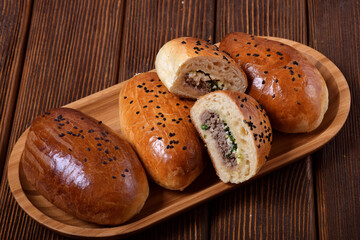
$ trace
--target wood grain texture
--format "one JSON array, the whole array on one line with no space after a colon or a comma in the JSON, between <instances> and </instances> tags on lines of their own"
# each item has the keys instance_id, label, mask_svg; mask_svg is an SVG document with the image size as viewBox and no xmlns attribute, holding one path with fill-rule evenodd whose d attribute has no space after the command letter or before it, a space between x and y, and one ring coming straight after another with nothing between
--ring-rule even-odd
<instances>
[{"instance_id":1,"label":"wood grain texture","mask_svg":"<svg viewBox=\"0 0 360 240\"><path fill-rule=\"evenodd\" d=\"M203 173L187 188L183 191L173 191L162 188L155 184L150 185L150 194L141 212L128 222L116 227L110 228L87 223L78 219L73 216L62 211L50 203L34 189L24 176L20 163L21 154L23 151L28 130L21 135L14 147L8 163L8 178L12 193L18 203L32 218L54 230L67 235L101 237L108 237L136 233L148 227L175 215L220 194L235 188L240 185L221 183L210 163ZM319 70L324 77L329 90L329 108L320 127L311 133L303 134L287 134L274 132L272 149L269 158L256 177L261 176L278 169L307 155L324 145L338 132L345 121L350 107L350 96L346 81L339 70L323 55L309 47L292 41L277 38L277 40L293 46L303 53ZM67 105L65 107L74 108L99 120L117 132L120 128L119 108L117 104L120 90L124 84L120 83ZM185 228L186 232L206 232L207 225L200 227L199 231L195 231L194 224ZM163 237L167 238L183 236L183 230L180 235L170 231ZM298 199L298 191L291 195ZM297 217L298 211L294 210L292 215ZM278 186L278 182L273 182L274 186ZM196 211L188 214L200 214ZM195 220L202 223L203 219ZM187 237L196 237L194 234ZM285 184L289 181L284 179Z\"/></svg>"},{"instance_id":2,"label":"wood grain texture","mask_svg":"<svg viewBox=\"0 0 360 240\"><path fill-rule=\"evenodd\" d=\"M173 38L184 36L191 36L206 39L214 40L215 12L215 1L197 0L171 1L161 0L153 1L148 0L144 1L127 1L125 10L124 29L119 71L119 80L120 82L130 78L136 73L144 72L153 69L156 55L161 46ZM192 211L181 215L168 222L161 224L150 229L139 235L132 236L141 240L143 237L150 236L154 239L206 239L209 231L208 219L203 217L208 215L207 207L201 206ZM180 226L176 225L180 222Z\"/></svg>"},{"instance_id":3,"label":"wood grain texture","mask_svg":"<svg viewBox=\"0 0 360 240\"><path fill-rule=\"evenodd\" d=\"M119 81L123 81L130 78L136 73L145 72L154 69L155 58L158 51L166 42L174 38L184 36L191 36L213 41L214 37L215 5L215 1L194 0L174 1L159 0L155 1L145 0L147 1L128 1L125 10L124 31L121 56Z\"/></svg>"},{"instance_id":4,"label":"wood grain texture","mask_svg":"<svg viewBox=\"0 0 360 240\"><path fill-rule=\"evenodd\" d=\"M24 53L27 38L28 28L31 10L31 0L24 0L22 1L0 1L0 179L2 175L11 127L17 96L21 75L23 65Z\"/></svg>"},{"instance_id":5,"label":"wood grain texture","mask_svg":"<svg viewBox=\"0 0 360 240\"><path fill-rule=\"evenodd\" d=\"M315 166L315 171L316 195L319 231L319 235L320 239L360 239L360 187L360 110L360 82L359 78L360 72L360 53L358 49L360 40L360 3L357 1L315 1L311 0L309 3L309 19L311 45L329 57L341 70L344 74L348 82L352 96L351 103L351 108L348 119L343 129L333 140L314 156Z\"/></svg>"},{"instance_id":6,"label":"wood grain texture","mask_svg":"<svg viewBox=\"0 0 360 240\"><path fill-rule=\"evenodd\" d=\"M212 205L221 205L212 211L211 236L215 239L238 239L259 238L263 237L292 239L302 237L314 239L316 235L316 222L313 182L311 171L311 157L307 157L306 161L295 163L290 167L273 174L265 179L257 181L239 190L234 194L230 194L218 203L212 203ZM216 41L220 41L228 32L240 31L256 35L264 35L281 37L293 40L307 44L307 23L306 4L305 0L289 1L255 1L245 0L239 1L219 0L217 4ZM304 202L307 207L302 210L298 206L304 206ZM292 219L288 216L298 216Z\"/></svg>"},{"instance_id":7,"label":"wood grain texture","mask_svg":"<svg viewBox=\"0 0 360 240\"><path fill-rule=\"evenodd\" d=\"M34 1L30 29L20 87L9 145L9 150L13 147L16 140L34 118L41 112L47 109L60 106L110 86L117 82L124 2L120 1L38 1ZM16 238L27 239L36 238L56 238L60 237L29 218L18 206L9 191L6 174L4 174L1 184L0 197L0 235L2 239Z\"/></svg>"},{"instance_id":8,"label":"wood grain texture","mask_svg":"<svg viewBox=\"0 0 360 240\"><path fill-rule=\"evenodd\" d=\"M313 188L309 188L313 183L311 159L307 159L294 164L251 183L240 188L233 193L228 194L210 203L211 210L210 214L214 216L211 225L211 233L212 239L316 239L315 218L310 213L314 212L314 195Z\"/></svg>"}]
</instances>

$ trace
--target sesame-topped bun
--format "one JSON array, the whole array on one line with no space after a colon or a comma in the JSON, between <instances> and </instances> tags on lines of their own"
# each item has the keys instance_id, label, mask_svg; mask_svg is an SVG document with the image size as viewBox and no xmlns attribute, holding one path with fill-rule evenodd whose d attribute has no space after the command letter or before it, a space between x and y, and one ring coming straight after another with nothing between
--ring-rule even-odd
<instances>
[{"instance_id":1,"label":"sesame-topped bun","mask_svg":"<svg viewBox=\"0 0 360 240\"><path fill-rule=\"evenodd\" d=\"M219 51L218 47L203 40L190 37L182 37L167 42L159 51L156 57L155 66L159 77L169 91L178 96L195 99L207 93L217 90L230 90L244 92L247 87L247 81L246 76L240 66L236 64L234 60L230 58L228 54L222 51Z\"/></svg>"},{"instance_id":2,"label":"sesame-topped bun","mask_svg":"<svg viewBox=\"0 0 360 240\"><path fill-rule=\"evenodd\" d=\"M273 128L283 132L292 133L309 132L317 128L320 124L328 107L328 92L326 84L319 71L298 51L292 47L279 42L274 41L237 32L228 34L220 43L220 49L229 52L231 56L245 71L249 80L249 90L248 94L258 100L264 107L269 115Z\"/></svg>"},{"instance_id":3,"label":"sesame-topped bun","mask_svg":"<svg viewBox=\"0 0 360 240\"><path fill-rule=\"evenodd\" d=\"M200 97L191 110L191 118L196 128L206 145L217 174L223 182L239 183L248 180L256 174L266 161L269 155L272 141L272 132L270 122L264 109L256 100L246 94L230 91L219 91Z\"/></svg>"},{"instance_id":4,"label":"sesame-topped bun","mask_svg":"<svg viewBox=\"0 0 360 240\"><path fill-rule=\"evenodd\" d=\"M149 72L140 74L125 82L121 90L119 99L121 132L136 150L147 172L155 182L165 188L173 190L182 190L188 186L203 170L206 164L205 160L203 157L205 150L191 121L190 116L190 109L194 102L188 100L184 100L170 93L161 82L155 72Z\"/></svg>"},{"instance_id":5,"label":"sesame-topped bun","mask_svg":"<svg viewBox=\"0 0 360 240\"><path fill-rule=\"evenodd\" d=\"M46 112L33 121L28 134L21 160L21 164L27 179L37 190L41 194L58 208L83 220L104 225L117 225L125 222L141 210L149 194L149 188L146 174L134 151L126 141L103 124L88 116L76 110L65 108L60 108Z\"/></svg>"}]
</instances>

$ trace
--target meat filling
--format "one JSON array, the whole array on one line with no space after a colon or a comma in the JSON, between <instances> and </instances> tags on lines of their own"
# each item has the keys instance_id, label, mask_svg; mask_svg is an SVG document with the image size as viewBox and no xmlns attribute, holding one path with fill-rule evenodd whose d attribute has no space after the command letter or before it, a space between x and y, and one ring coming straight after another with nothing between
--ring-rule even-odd
<instances>
[{"instance_id":1,"label":"meat filling","mask_svg":"<svg viewBox=\"0 0 360 240\"><path fill-rule=\"evenodd\" d=\"M216 90L220 90L223 89L223 85L219 86L219 80L214 80L209 76L211 75L200 70L197 71L193 71L186 74L184 78L185 84L189 85L193 87L199 91L203 93L208 93Z\"/></svg>"},{"instance_id":2,"label":"meat filling","mask_svg":"<svg viewBox=\"0 0 360 240\"><path fill-rule=\"evenodd\" d=\"M212 138L216 141L217 149L223 158L224 163L226 167L232 167L237 165L236 154L237 146L228 126L223 121L218 114L212 111L206 110L208 111L204 111L200 117L201 122L203 123L201 126L202 129L208 131Z\"/></svg>"}]
</instances>

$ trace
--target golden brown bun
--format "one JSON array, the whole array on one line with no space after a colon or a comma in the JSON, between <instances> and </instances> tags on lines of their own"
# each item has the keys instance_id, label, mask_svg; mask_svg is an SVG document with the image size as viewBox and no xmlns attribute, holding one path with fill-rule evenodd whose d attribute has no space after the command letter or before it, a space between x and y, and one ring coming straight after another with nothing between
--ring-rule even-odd
<instances>
[{"instance_id":1,"label":"golden brown bun","mask_svg":"<svg viewBox=\"0 0 360 240\"><path fill-rule=\"evenodd\" d=\"M104 225L117 225L126 221L141 210L149 194L149 189L146 174L134 151L128 143L110 129L94 119L78 111L71 109L62 108L49 111L40 116L31 124L21 161L26 178L37 190L41 194L57 207L83 220Z\"/></svg>"},{"instance_id":2,"label":"golden brown bun","mask_svg":"<svg viewBox=\"0 0 360 240\"><path fill-rule=\"evenodd\" d=\"M243 92L247 89L247 82L246 75L238 64L225 53L219 50L218 47L203 40L197 38L187 37L182 37L167 42L159 51L156 57L155 65L158 76L169 91L178 96L194 99L211 91L217 90L218 88Z\"/></svg>"},{"instance_id":3,"label":"golden brown bun","mask_svg":"<svg viewBox=\"0 0 360 240\"><path fill-rule=\"evenodd\" d=\"M119 99L121 132L136 150L146 170L155 182L165 188L173 190L182 190L190 184L203 170L206 163L203 157L204 147L190 119L190 112L193 102L188 100L183 100L171 94L161 82L155 72L149 72L140 74L125 82L121 90Z\"/></svg>"},{"instance_id":4,"label":"golden brown bun","mask_svg":"<svg viewBox=\"0 0 360 240\"><path fill-rule=\"evenodd\" d=\"M220 49L228 52L245 71L249 80L249 89L248 94L258 100L264 107L269 115L273 128L283 132L292 133L309 132L317 128L320 124L328 107L328 92L325 81L318 70L299 52L294 48L275 41L268 40L263 38L251 36L244 33L230 33L220 42Z\"/></svg>"},{"instance_id":5,"label":"golden brown bun","mask_svg":"<svg viewBox=\"0 0 360 240\"><path fill-rule=\"evenodd\" d=\"M191 110L191 117L196 128L206 145L217 174L223 182L239 183L247 180L254 176L266 162L270 152L272 140L272 131L270 122L264 109L257 101L250 96L245 94L231 91L217 91L201 97L194 105ZM233 154L233 160L231 160L231 154L227 151L222 152L224 148L219 148L219 141L231 143L229 135L222 136L216 133L216 129L220 121L214 121L210 124L206 112L212 112L217 114L221 120L220 125L226 123L236 144L236 150Z\"/></svg>"}]
</instances>

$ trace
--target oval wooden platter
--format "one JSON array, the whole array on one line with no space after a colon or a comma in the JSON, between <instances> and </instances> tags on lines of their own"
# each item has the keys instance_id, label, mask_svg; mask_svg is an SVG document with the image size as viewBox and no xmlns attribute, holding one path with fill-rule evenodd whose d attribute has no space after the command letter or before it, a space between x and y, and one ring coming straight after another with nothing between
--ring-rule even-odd
<instances>
[{"instance_id":1,"label":"oval wooden platter","mask_svg":"<svg viewBox=\"0 0 360 240\"><path fill-rule=\"evenodd\" d=\"M226 184L219 181L210 163L204 173L182 192L166 190L150 182L150 195L144 207L139 214L123 225L112 227L100 226L82 221L62 211L49 202L43 197L29 184L22 171L20 159L24 146L28 131L27 129L16 142L10 157L8 167L8 179L11 191L17 202L26 213L39 223L57 232L67 235L83 237L103 237L124 236L142 230L196 205L237 187L240 185ZM350 94L347 82L340 70L326 57L312 48L290 40L268 37L294 47L304 54L319 70L325 79L329 92L329 108L320 127L311 133L301 134L287 134L276 132L274 134L272 148L269 159L256 177L264 175L296 160L310 154L321 147L337 134L345 122L350 108ZM69 104L65 107L77 109L103 122L116 131L120 131L119 122L118 95L122 85L121 83Z\"/></svg>"}]
</instances>

